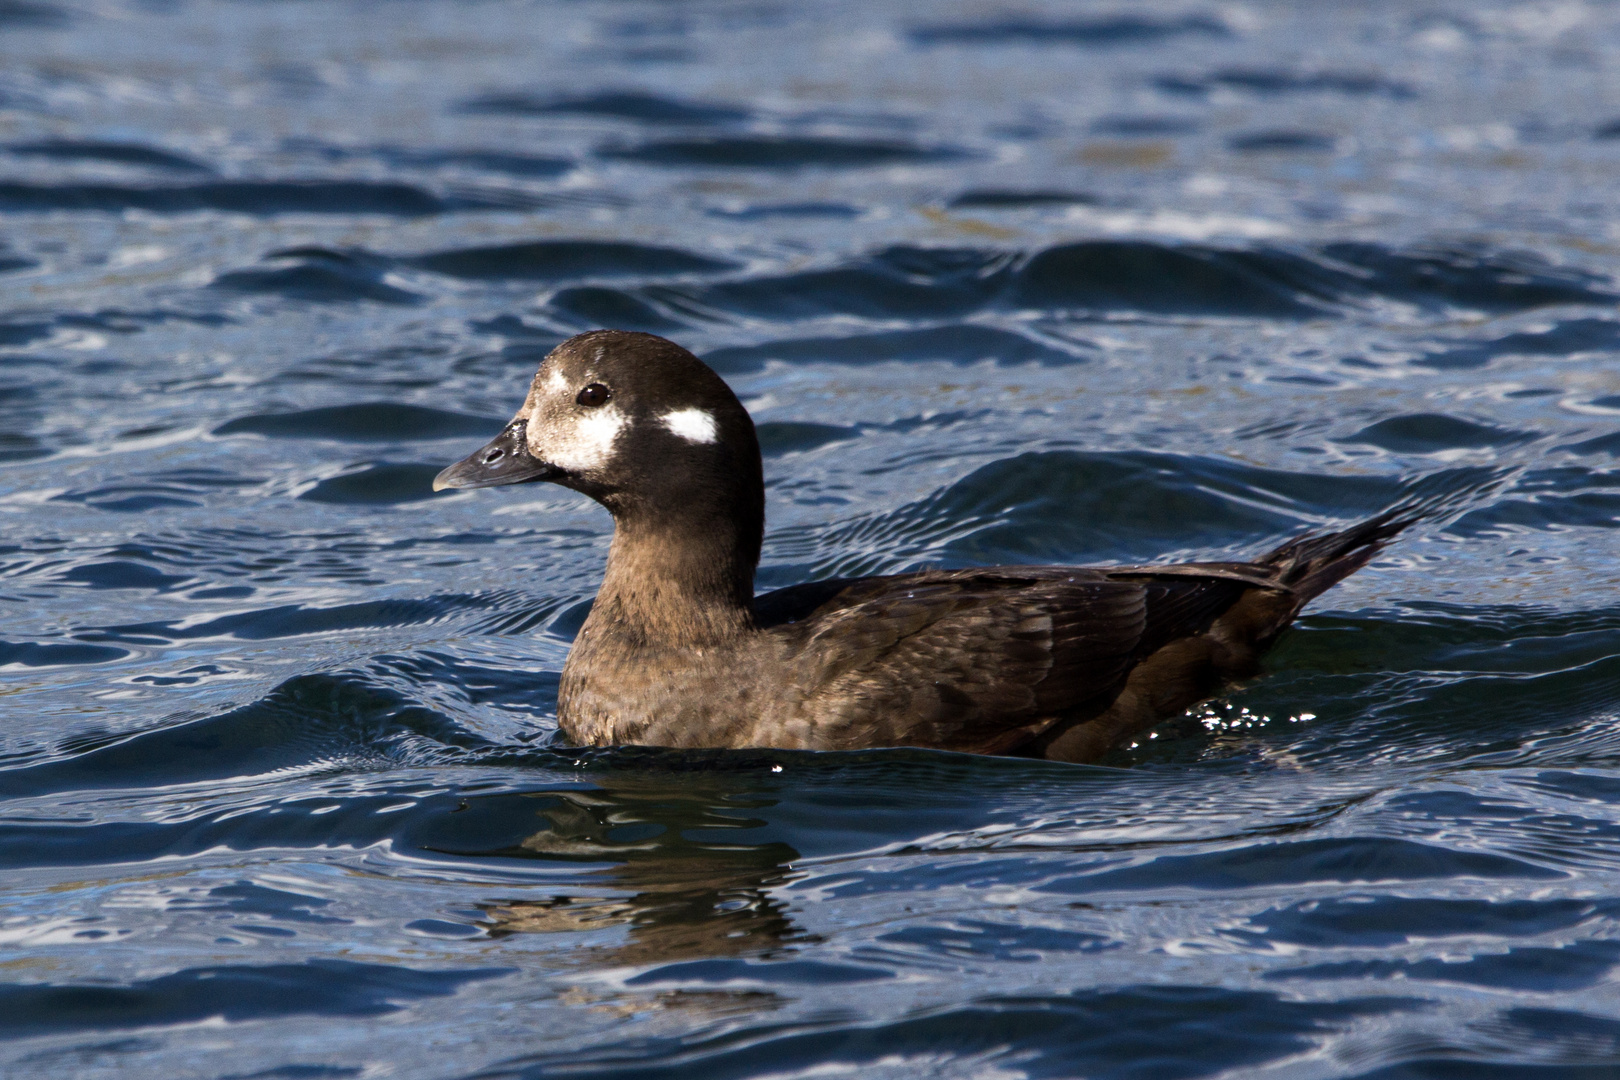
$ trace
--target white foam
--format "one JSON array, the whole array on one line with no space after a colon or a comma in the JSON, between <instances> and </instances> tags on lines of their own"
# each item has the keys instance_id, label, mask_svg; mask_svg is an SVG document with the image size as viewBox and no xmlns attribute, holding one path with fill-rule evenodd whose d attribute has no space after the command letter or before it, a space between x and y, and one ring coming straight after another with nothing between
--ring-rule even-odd
<instances>
[{"instance_id":1,"label":"white foam","mask_svg":"<svg viewBox=\"0 0 1620 1080\"><path fill-rule=\"evenodd\" d=\"M660 420L673 433L694 444L707 444L715 442L717 438L717 424L713 415L707 411L691 407L664 414Z\"/></svg>"}]
</instances>

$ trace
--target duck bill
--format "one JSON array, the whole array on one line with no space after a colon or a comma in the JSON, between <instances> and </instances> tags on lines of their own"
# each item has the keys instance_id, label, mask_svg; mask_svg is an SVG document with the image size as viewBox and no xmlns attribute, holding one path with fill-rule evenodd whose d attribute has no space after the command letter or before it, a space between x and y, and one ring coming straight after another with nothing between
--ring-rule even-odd
<instances>
[{"instance_id":1,"label":"duck bill","mask_svg":"<svg viewBox=\"0 0 1620 1080\"><path fill-rule=\"evenodd\" d=\"M526 420L516 420L486 445L462 460L442 470L434 479L433 489L437 491L449 488L470 489L559 479L565 472L556 466L533 456L528 450L526 438Z\"/></svg>"}]
</instances>

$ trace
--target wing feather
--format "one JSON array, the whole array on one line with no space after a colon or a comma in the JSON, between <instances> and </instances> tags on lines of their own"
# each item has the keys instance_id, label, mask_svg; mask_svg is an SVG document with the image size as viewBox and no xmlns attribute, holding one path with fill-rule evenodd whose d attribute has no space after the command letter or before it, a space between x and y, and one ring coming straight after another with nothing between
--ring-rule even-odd
<instances>
[{"instance_id":1,"label":"wing feather","mask_svg":"<svg viewBox=\"0 0 1620 1080\"><path fill-rule=\"evenodd\" d=\"M790 637L800 676L796 690L828 745L917 745L976 752L1007 752L1058 722L1104 708L1118 693L1134 665L1172 640L1202 633L1245 593L1266 581L1260 568L1215 563L1208 574L1158 573L1151 567L1100 569L1044 567L949 571L815 583L767 594L755 602L759 620L769 632Z\"/></svg>"}]
</instances>

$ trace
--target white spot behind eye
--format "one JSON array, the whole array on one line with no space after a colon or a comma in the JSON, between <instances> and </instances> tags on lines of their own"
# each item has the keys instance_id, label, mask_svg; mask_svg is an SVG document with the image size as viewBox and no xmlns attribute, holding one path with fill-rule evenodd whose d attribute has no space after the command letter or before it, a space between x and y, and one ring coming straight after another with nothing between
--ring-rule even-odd
<instances>
[{"instance_id":1,"label":"white spot behind eye","mask_svg":"<svg viewBox=\"0 0 1620 1080\"><path fill-rule=\"evenodd\" d=\"M660 417L661 422L673 433L694 444L706 444L715 442L717 437L717 425L713 415L704 410L693 407L666 413Z\"/></svg>"}]
</instances>

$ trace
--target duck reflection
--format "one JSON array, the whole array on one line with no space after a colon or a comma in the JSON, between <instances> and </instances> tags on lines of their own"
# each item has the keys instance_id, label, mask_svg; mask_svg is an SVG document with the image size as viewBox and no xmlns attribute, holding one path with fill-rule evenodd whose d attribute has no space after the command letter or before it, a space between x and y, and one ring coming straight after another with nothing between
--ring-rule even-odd
<instances>
[{"instance_id":1,"label":"duck reflection","mask_svg":"<svg viewBox=\"0 0 1620 1080\"><path fill-rule=\"evenodd\" d=\"M681 960L767 954L786 945L816 940L795 925L784 902L771 895L771 888L787 880L799 853L785 842L762 840L750 843L746 833L768 824L746 812L775 804L770 796L738 792L733 775L730 785L685 774L669 777L604 777L598 791L546 792L540 814L550 825L499 854L542 859L617 863L588 877L614 893L600 896L583 880L587 892L543 900L481 905L493 937L522 933L579 932L625 924L630 929L626 942L597 951L596 960L625 965L649 965Z\"/></svg>"}]
</instances>

